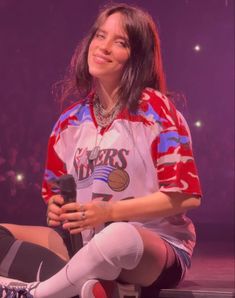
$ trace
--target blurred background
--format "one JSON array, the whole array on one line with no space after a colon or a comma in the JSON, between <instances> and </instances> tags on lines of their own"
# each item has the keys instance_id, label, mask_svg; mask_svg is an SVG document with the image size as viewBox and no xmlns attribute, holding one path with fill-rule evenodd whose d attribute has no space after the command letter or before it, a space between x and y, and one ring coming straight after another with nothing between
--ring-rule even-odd
<instances>
[{"instance_id":1,"label":"blurred background","mask_svg":"<svg viewBox=\"0 0 235 298\"><path fill-rule=\"evenodd\" d=\"M51 86L62 78L77 43L86 35L99 9L107 1L91 0L50 0L46 1L28 0L0 0L0 84L1 88L0 101L1 105L0 122L0 222L10 222L24 224L44 225L46 208L40 193L48 137L55 122L60 113L60 107L51 93ZM209 234L211 238L233 238L234 210L234 44L234 0L165 0L117 1L138 5L150 12L159 27L167 81L169 90L181 94L178 104L189 124L192 135L195 155L204 194L201 207L188 213L196 224L199 237Z\"/></svg>"}]
</instances>

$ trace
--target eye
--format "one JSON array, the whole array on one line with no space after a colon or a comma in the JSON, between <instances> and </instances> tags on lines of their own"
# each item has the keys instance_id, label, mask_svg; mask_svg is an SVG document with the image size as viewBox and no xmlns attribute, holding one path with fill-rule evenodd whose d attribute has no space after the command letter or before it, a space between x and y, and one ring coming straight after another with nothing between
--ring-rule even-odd
<instances>
[{"instance_id":1,"label":"eye","mask_svg":"<svg viewBox=\"0 0 235 298\"><path fill-rule=\"evenodd\" d=\"M118 45L121 47L125 48L129 48L129 46L128 42L127 42L124 40L117 40L116 43Z\"/></svg>"},{"instance_id":2,"label":"eye","mask_svg":"<svg viewBox=\"0 0 235 298\"><path fill-rule=\"evenodd\" d=\"M98 31L95 35L95 38L100 39L104 39L105 37L103 33L99 32Z\"/></svg>"}]
</instances>

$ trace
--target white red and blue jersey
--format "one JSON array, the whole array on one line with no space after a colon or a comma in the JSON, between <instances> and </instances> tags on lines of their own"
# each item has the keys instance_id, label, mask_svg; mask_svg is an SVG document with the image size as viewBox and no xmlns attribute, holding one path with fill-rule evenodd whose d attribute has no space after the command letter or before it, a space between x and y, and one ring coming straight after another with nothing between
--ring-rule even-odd
<instances>
[{"instance_id":1,"label":"white red and blue jersey","mask_svg":"<svg viewBox=\"0 0 235 298\"><path fill-rule=\"evenodd\" d=\"M93 96L91 95L85 100L77 102L66 110L60 117L54 127L49 140L47 160L42 193L45 201L58 192L54 182L60 176L64 174L72 174L76 182L77 188L77 201L83 203L93 200L116 201L136 197L141 197L159 191L185 193L200 196L201 192L199 180L193 156L190 134L186 121L167 97L155 90L146 88L143 92L137 113L131 113L127 109L123 109L108 128L99 129L94 116L93 105ZM144 226L157 233L164 239L176 246L186 251L191 255L195 242L195 233L193 223L184 213L168 217L156 218L135 222L135 224ZM95 146L99 146L97 158L90 162L89 157L90 152ZM89 241L95 231L85 231L82 236L85 242Z\"/></svg>"}]
</instances>

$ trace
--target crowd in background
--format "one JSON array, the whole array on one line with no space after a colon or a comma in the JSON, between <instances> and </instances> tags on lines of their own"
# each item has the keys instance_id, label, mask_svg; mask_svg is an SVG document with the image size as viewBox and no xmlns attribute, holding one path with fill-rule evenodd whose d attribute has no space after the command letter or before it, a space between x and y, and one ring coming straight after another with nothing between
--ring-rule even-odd
<instances>
[{"instance_id":1,"label":"crowd in background","mask_svg":"<svg viewBox=\"0 0 235 298\"><path fill-rule=\"evenodd\" d=\"M53 109L49 110L50 103L46 104L38 102L31 103L21 98L19 94L15 94L15 99L12 95L2 99L3 103L1 107L0 120L1 137L0 142L0 182L1 204L0 213L1 221L13 221L28 224L43 224L45 216L45 205L41 198L41 187L44 168L47 143L47 139L51 129L50 125L54 113Z\"/></svg>"}]
</instances>

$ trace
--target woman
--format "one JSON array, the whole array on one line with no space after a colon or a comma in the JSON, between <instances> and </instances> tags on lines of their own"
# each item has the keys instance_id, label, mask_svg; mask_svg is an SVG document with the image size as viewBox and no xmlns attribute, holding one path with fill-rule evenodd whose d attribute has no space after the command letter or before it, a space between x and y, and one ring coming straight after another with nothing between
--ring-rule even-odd
<instances>
[{"instance_id":1,"label":"woman","mask_svg":"<svg viewBox=\"0 0 235 298\"><path fill-rule=\"evenodd\" d=\"M97 280L116 280L122 283L134 284L140 286L173 287L182 280L189 265L195 242L195 234L192 222L185 216L185 212L200 205L201 192L190 141L190 135L184 119L165 95L166 91L161 59L160 46L157 30L150 16L142 10L125 4L113 4L104 9L99 15L89 34L75 52L70 68L62 86L62 99L78 96L82 98L66 110L61 116L55 126L49 140L48 155L43 188L43 195L48 204L47 221L51 228L33 227L22 227L5 224L2 229L10 237L33 243L35 251L44 248L45 256L49 252L54 255L46 258L68 263L59 272L48 279L41 277L42 282L25 284L18 282L18 286L35 297L70 297L78 294L81 297L98 297L93 290L101 288ZM76 182L77 193L76 202L64 204L64 199L58 192L57 178L66 173L73 175ZM65 231L75 234L82 233L84 245L69 261L69 250L62 240L63 234L57 227L62 226ZM1 277L2 290L16 290L10 279ZM34 238L32 234L36 230L40 231L41 239ZM101 297L107 297L107 293L103 292ZM18 275L7 275L19 279ZM62 263L53 267L62 267ZM20 279L27 280L23 275Z\"/></svg>"}]
</instances>

